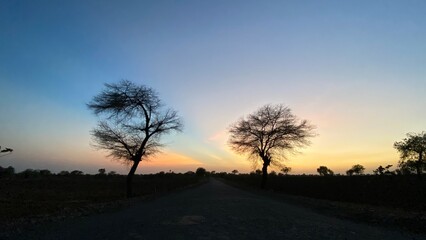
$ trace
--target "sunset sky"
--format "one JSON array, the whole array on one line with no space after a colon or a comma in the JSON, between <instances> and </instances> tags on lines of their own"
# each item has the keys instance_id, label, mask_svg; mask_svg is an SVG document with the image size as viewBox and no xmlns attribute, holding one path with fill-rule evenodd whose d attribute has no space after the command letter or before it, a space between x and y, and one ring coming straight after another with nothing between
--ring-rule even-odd
<instances>
[{"instance_id":1,"label":"sunset sky","mask_svg":"<svg viewBox=\"0 0 426 240\"><path fill-rule=\"evenodd\" d=\"M139 84L144 84L157 90L164 103L178 111L185 124L184 132L163 138L167 146L162 153L139 165L138 174L165 171L185 172L202 166L209 170L250 172L253 166L245 157L234 154L227 144L229 125L267 103L283 104L291 108L295 115L316 125L317 135L308 148L301 149L299 154L289 155L286 164L293 168L293 173L316 173L317 166L324 165L341 174L355 164L363 164L369 173L380 165L396 164L399 156L392 144L404 138L406 133L426 131L426 1L370 1L231 1L227 0L207 1L22 1L6 0L0 2L0 146L14 148L14 153L0 158L0 167L13 166L18 172L27 169L49 169L54 171L79 169L87 173L95 173L100 167L126 174L129 167L106 158L107 153L93 149L90 132L98 120L84 105L103 89L103 84L127 79Z\"/></svg>"}]
</instances>

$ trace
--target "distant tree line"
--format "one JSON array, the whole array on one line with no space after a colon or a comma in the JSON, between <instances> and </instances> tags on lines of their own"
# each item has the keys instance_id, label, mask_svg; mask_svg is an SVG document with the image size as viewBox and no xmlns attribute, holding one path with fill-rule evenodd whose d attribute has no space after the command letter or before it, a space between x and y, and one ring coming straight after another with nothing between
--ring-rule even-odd
<instances>
[{"instance_id":1,"label":"distant tree line","mask_svg":"<svg viewBox=\"0 0 426 240\"><path fill-rule=\"evenodd\" d=\"M389 169L394 165L388 165L384 167L380 165L377 169L373 170L374 175L405 175L416 174L419 176L426 172L426 131L418 134L412 133L408 133L406 138L401 141L394 142L394 147L400 154L400 160L398 163L398 168L394 170ZM362 175L365 169L362 165L356 164L345 173L350 176L355 175ZM316 171L322 176L332 176L333 172L325 166L320 166Z\"/></svg>"},{"instance_id":2,"label":"distant tree line","mask_svg":"<svg viewBox=\"0 0 426 240\"><path fill-rule=\"evenodd\" d=\"M21 176L28 178L29 177L46 176L50 176L54 175L61 176L75 176L92 175L90 174L84 174L84 172L80 170L76 170L70 171L64 170L60 171L56 174L47 169L27 169L21 172L17 173L16 173L14 168L11 166L4 168L0 166L0 177L8 177L16 175ZM98 170L97 176L107 175L111 176L115 175L119 175L114 171L111 171L107 173L105 169L103 168Z\"/></svg>"},{"instance_id":3,"label":"distant tree line","mask_svg":"<svg viewBox=\"0 0 426 240\"><path fill-rule=\"evenodd\" d=\"M96 148L109 151L109 156L122 161L130 166L130 170L126 178L126 197L132 197L132 180L139 164L148 157L160 151L164 145L161 140L162 136L175 132L180 132L183 128L182 121L176 110L166 107L155 90L142 84L137 84L127 80L123 80L117 83L105 84L105 88L86 105L98 118L98 124L91 132ZM268 173L268 167L277 167L281 172L270 171L269 175L274 176L288 175L292 169L282 163L287 159L288 154L297 153L299 149L310 145L310 139L317 135L314 131L316 127L307 120L299 118L293 114L290 108L282 104L267 104L237 121L229 127L230 136L228 142L231 149L240 154L246 154L254 163L263 165L261 169L253 171L250 175L261 175L260 186L266 188ZM389 170L393 165L380 166L372 172L376 175L407 175L416 173L420 177L426 170L426 131L418 134L410 133L403 140L394 143L394 147L400 154L400 159L397 170ZM28 169L18 174L26 176L36 176L53 175L49 170L36 170ZM184 174L195 174L201 177L212 175L226 175L226 172L209 172L202 168L198 168L195 172L189 171ZM366 167L356 164L346 171L347 176L363 175ZM317 173L322 176L334 176L335 172L325 166L318 166ZM84 175L83 171L75 170L73 171L62 171L55 175L66 176L75 176ZM12 176L16 174L12 166L7 168L0 168L0 176ZM118 175L113 170L107 173L105 169L99 169L97 176ZM13 149L0 147L0 157L11 153ZM232 175L240 175L238 169L233 169Z\"/></svg>"},{"instance_id":4,"label":"distant tree line","mask_svg":"<svg viewBox=\"0 0 426 240\"><path fill-rule=\"evenodd\" d=\"M17 173L12 166L6 167L0 167L0 178L2 177L21 176L27 178L41 176L81 176L85 175L102 176L116 176L121 175L114 171L107 172L105 168L98 169L97 174L87 174L80 170L74 170L72 171L64 170L54 173L47 169L27 169L21 172ZM409 175L416 174L416 169L415 165L411 165L411 168L407 168L406 163L401 167L394 170L389 169L394 165L380 166L372 172L375 175ZM230 174L235 175L241 174L236 168L229 173L224 171L220 172L213 171L209 172L204 168L200 167L193 171L188 171L181 174L192 175L196 175L200 177L213 176L222 176ZM364 175L365 167L359 164L356 164L346 171L346 175L351 176ZM334 171L325 166L318 166L317 171L320 176L336 176ZM274 176L286 176L292 171L291 167L283 165L280 172L272 171L267 175ZM261 176L263 175L263 171L259 169L249 172L249 175L256 175ZM169 172L161 171L156 174L176 174L170 170ZM297 175L291 175L296 177ZM305 173L300 175L306 175Z\"/></svg>"},{"instance_id":5,"label":"distant tree line","mask_svg":"<svg viewBox=\"0 0 426 240\"><path fill-rule=\"evenodd\" d=\"M21 172L16 173L14 168L11 166L4 168L0 166L0 177L7 177L18 176L26 178L36 177L43 176L123 176L115 171L111 171L107 172L105 168L98 169L98 173L94 174L86 174L80 170L76 170L70 171L64 170L60 171L56 174L47 169L27 169ZM205 177L212 175L204 168L200 167L193 171L188 171L184 173L175 173L171 171L167 172L161 171L155 174L159 175L174 174L196 175L199 177ZM150 174L140 174L143 175L152 175Z\"/></svg>"},{"instance_id":6,"label":"distant tree line","mask_svg":"<svg viewBox=\"0 0 426 240\"><path fill-rule=\"evenodd\" d=\"M338 201L361 203L415 210L421 210L426 209L426 178L418 178L415 174L405 175L364 175L354 176L340 175L336 174L330 177L315 175L277 175L269 173L268 189L278 192L282 192L288 194ZM258 188L258 184L262 177L261 171L245 174L221 174L217 176L237 184L254 188Z\"/></svg>"}]
</instances>

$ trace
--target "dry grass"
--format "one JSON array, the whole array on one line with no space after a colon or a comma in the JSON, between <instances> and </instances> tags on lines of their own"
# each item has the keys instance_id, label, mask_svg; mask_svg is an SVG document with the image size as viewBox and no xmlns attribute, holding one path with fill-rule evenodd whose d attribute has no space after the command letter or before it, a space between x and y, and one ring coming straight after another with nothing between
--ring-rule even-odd
<instances>
[{"instance_id":1,"label":"dry grass","mask_svg":"<svg viewBox=\"0 0 426 240\"><path fill-rule=\"evenodd\" d=\"M13 221L20 218L60 214L81 210L84 211L84 208L89 208L95 204L100 205L124 199L125 197L125 176L61 176L52 175L27 178L20 176L16 176L8 178L0 178L0 222L4 222ZM195 175L173 174L157 174L155 175L135 176L133 185L135 196L146 196L155 193L165 192L196 183L201 179Z\"/></svg>"}]
</instances>

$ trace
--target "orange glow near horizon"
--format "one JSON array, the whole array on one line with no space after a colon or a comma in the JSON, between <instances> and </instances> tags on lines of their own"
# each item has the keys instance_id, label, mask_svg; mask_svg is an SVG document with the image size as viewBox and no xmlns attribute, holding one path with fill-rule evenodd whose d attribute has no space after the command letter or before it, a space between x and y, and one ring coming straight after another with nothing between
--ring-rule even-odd
<instances>
[{"instance_id":1,"label":"orange glow near horizon","mask_svg":"<svg viewBox=\"0 0 426 240\"><path fill-rule=\"evenodd\" d=\"M161 153L153 157L146 160L145 159L145 164L150 165L163 166L184 165L192 165L203 164L203 163L192 158L175 152L167 151L168 152Z\"/></svg>"},{"instance_id":2,"label":"orange glow near horizon","mask_svg":"<svg viewBox=\"0 0 426 240\"><path fill-rule=\"evenodd\" d=\"M310 146L298 150L299 153L286 155L287 159L283 163L292 168L292 174L317 174L316 169L320 166L327 166L335 172L343 174L352 166L356 164L363 164L366 168L366 173L370 173L379 166L393 165L393 170L397 165L399 157L395 149L393 149L393 139L398 139L397 132L388 131L387 128L380 128L370 131L377 133L372 136L368 136L363 133L355 131L349 128L343 123L343 119L336 119L327 121L325 118L313 119L310 122L316 122L318 136L314 137ZM233 152L227 144L228 134L226 130L222 130L210 135L205 142L217 150L217 158L221 160L228 159L229 164L217 164L217 169L228 172L235 168L241 172L249 172L254 170L253 165L246 155L239 155ZM279 172L280 169L270 167L269 171L273 170ZM261 163L257 163L257 168L261 167ZM205 153L205 157L210 157L211 155ZM200 161L205 161L201 157Z\"/></svg>"},{"instance_id":3,"label":"orange glow near horizon","mask_svg":"<svg viewBox=\"0 0 426 240\"><path fill-rule=\"evenodd\" d=\"M292 174L316 174L316 169L323 165L328 167L336 173L343 173L354 164L363 164L366 168L366 173L370 173L380 165L384 166L390 164L395 168L399 158L398 154L393 147L393 140L404 137L403 131L392 131L380 126L368 131L375 134L368 136L345 125L342 119L329 120L325 117L317 117L310 115L307 119L317 126L318 136L314 137L311 145L299 150L300 153L287 155L287 160L283 163L292 168ZM170 146L180 143L184 147L168 148L163 152L142 161L138 168L137 173L154 173L162 171L168 171L181 172L194 171L199 167L203 167L210 171L220 172L224 171L229 172L236 169L241 173L247 173L254 170L252 160L248 160L248 156L237 154L231 150L227 143L229 135L226 128L219 128L203 134L204 140L197 140L189 138L183 132L178 140L171 141ZM121 161L107 159L108 152L95 150L89 144L90 140L82 135L77 142L72 138L59 139L65 147L57 148L51 148L40 143L33 145L34 150L26 152L16 151L10 157L10 162L5 158L4 163L8 165L16 164L18 158L29 159L29 164L25 167L18 167L19 171L29 168L39 169L50 168L54 171L80 169L88 173L96 173L99 168L104 168L108 171L116 171L126 175L130 168ZM279 169L270 166L269 170L279 172ZM259 161L257 168L262 167ZM37 159L44 160L37 163ZM304 119L303 112L300 117Z\"/></svg>"},{"instance_id":4,"label":"orange glow near horizon","mask_svg":"<svg viewBox=\"0 0 426 240\"><path fill-rule=\"evenodd\" d=\"M363 164L368 174L379 166L392 165L394 170L400 157L393 147L394 142L402 140L409 132L419 133L426 130L425 60L426 20L424 1L408 4L403 1L354 1L349 4L342 1L303 1L254 1L249 4L245 1L213 1L174 3L136 1L127 5L117 1L105 1L100 9L97 4L82 5L75 1L67 1L67 7L49 3L42 4L29 0L25 5L12 3L0 9L3 36L0 46L0 109L0 146L13 148L15 152L0 159L0 166L12 166L18 171L29 169L49 169L53 172L79 170L92 174L103 168L123 174L128 174L129 166L107 157L108 151L99 151L91 147L91 132L99 120L85 105L103 90L105 83L113 83L123 79L155 89L165 108L175 109L185 125L181 133L165 134L160 141L166 145L163 153L142 161L137 169L137 173L152 173L171 170L177 172L195 171L197 167L203 167L210 171L229 171L249 172L253 170L253 165L246 155L237 155L227 144L229 126L266 104L282 104L289 107L294 115L315 125L318 136L314 137L310 146L298 150L300 154L288 154L285 164L293 169L292 174L316 174L317 167L325 165L337 173L343 173L355 164Z\"/></svg>"}]
</instances>

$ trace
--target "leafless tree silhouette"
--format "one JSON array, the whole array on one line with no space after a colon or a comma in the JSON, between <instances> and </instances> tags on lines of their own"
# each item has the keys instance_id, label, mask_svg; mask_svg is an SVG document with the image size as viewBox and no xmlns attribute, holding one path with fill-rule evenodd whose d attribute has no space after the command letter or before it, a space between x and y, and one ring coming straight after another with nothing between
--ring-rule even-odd
<instances>
[{"instance_id":1,"label":"leafless tree silhouette","mask_svg":"<svg viewBox=\"0 0 426 240\"><path fill-rule=\"evenodd\" d=\"M110 152L109 156L123 161L130 164L131 168L127 177L127 197L132 197L132 180L139 163L145 158L157 152L163 145L160 141L160 137L173 131L181 131L183 126L180 118L175 110L171 109L165 109L158 96L157 92L150 88L143 85L137 85L127 80L123 80L116 84L105 84L105 89L99 94L95 96L91 102L86 106L98 116L102 117L97 126L92 132L96 147L100 149L104 149Z\"/></svg>"},{"instance_id":2,"label":"leafless tree silhouette","mask_svg":"<svg viewBox=\"0 0 426 240\"><path fill-rule=\"evenodd\" d=\"M314 127L306 120L299 120L296 116L292 114L290 109L282 105L266 105L244 118L242 118L230 127L230 136L229 143L232 149L238 153L244 154L248 154L256 161L261 160L263 164L261 188L265 188L267 179L267 167L272 164L280 166L282 161L285 157L285 152L294 152L297 148L309 145L308 139L316 135L313 133Z\"/></svg>"}]
</instances>

